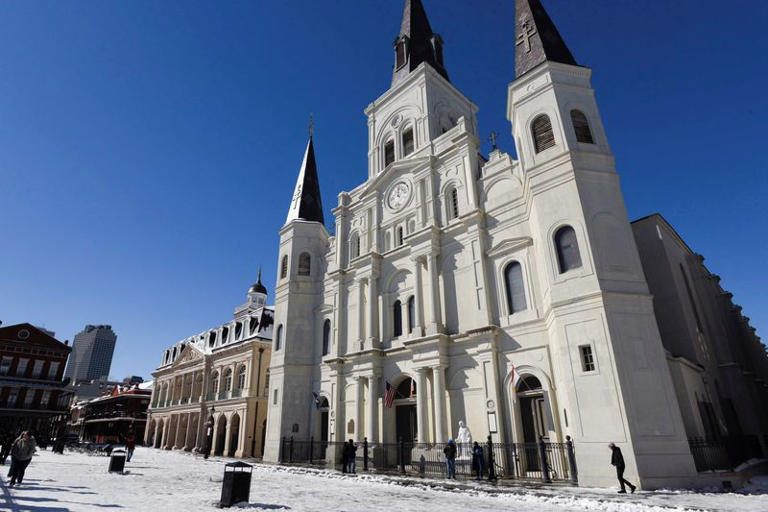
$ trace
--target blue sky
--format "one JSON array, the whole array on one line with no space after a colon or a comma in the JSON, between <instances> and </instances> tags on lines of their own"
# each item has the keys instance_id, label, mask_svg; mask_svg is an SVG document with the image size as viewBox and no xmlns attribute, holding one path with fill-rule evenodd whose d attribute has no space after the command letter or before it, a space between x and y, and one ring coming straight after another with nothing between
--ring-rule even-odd
<instances>
[{"instance_id":1,"label":"blue sky","mask_svg":"<svg viewBox=\"0 0 768 512\"><path fill-rule=\"evenodd\" d=\"M0 317L5 325L27 321L55 330L60 339L70 339L87 323L111 323L119 336L111 376L148 375L159 361L161 350L179 339L228 320L262 265L265 284L272 292L276 270L277 233L284 220L306 140L308 114L314 112L316 150L326 216L341 190L349 190L366 179L367 130L363 109L388 88L393 57L391 44L399 29L402 0L381 1L203 2L92 2L8 0L0 3ZM732 292L760 333L768 335L766 280L761 271L768 247L766 136L767 100L768 3L751 1L546 0L545 5L579 63L594 68L593 83L622 182L630 219L660 211ZM453 83L479 106L480 132L499 131L501 148L511 152L513 145L505 114L506 86L513 77L513 1L424 0L433 29L444 37L446 65Z\"/></svg>"}]
</instances>

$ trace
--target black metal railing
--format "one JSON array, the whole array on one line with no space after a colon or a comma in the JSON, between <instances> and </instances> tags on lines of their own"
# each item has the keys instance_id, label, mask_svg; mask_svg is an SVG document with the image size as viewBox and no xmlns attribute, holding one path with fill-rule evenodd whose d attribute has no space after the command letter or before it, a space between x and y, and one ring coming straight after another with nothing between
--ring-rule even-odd
<instances>
[{"instance_id":1,"label":"black metal railing","mask_svg":"<svg viewBox=\"0 0 768 512\"><path fill-rule=\"evenodd\" d=\"M566 443L553 443L542 440L532 443L494 443L490 440L482 444L482 457L473 457L473 444L457 444L454 466L456 478L469 479L478 477L477 461L480 460L480 478L494 480L498 478L533 480L544 482L568 482L576 484L578 480L573 443L568 436ZM445 452L446 443L370 443L365 440L356 444L355 460L357 470L396 473L405 475L434 478L448 478L448 469ZM279 461L284 464L325 464L332 459L341 466L345 443L310 440L299 440L292 437L284 437L281 441Z\"/></svg>"},{"instance_id":2,"label":"black metal railing","mask_svg":"<svg viewBox=\"0 0 768 512\"><path fill-rule=\"evenodd\" d=\"M718 439L690 438L689 445L697 471L730 470L752 458L759 458L763 455L758 436L731 436Z\"/></svg>"}]
</instances>

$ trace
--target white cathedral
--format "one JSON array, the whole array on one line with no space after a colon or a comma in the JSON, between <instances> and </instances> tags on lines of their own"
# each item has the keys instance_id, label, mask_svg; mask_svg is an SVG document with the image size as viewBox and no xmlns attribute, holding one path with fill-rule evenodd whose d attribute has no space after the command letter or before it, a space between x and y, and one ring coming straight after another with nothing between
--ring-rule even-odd
<instances>
[{"instance_id":1,"label":"white cathedral","mask_svg":"<svg viewBox=\"0 0 768 512\"><path fill-rule=\"evenodd\" d=\"M367 107L369 141L367 181L338 195L333 236L325 226L312 138L308 142L285 224L280 231L273 346L270 372L265 460L278 460L282 437L337 441L366 439L372 445L397 442L440 443L455 437L461 420L481 443L490 433L496 442L564 441L573 438L581 485L611 485L616 481L607 444L612 441L622 448L629 478L647 488L695 484L697 475L644 273L622 195L619 178L590 81L592 70L577 63L538 0L516 0L515 78L508 86L507 111L519 159L495 149L485 160L476 121L477 106L452 84L444 63L441 37L433 33L420 0L406 0L401 30L395 42L392 86ZM388 386L397 390L390 408L383 398Z\"/></svg>"}]
</instances>

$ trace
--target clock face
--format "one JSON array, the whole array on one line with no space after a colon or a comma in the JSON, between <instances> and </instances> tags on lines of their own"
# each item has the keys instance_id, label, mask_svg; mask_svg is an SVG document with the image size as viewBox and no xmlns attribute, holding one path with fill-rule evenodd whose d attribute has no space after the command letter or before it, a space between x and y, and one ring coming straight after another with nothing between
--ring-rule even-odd
<instances>
[{"instance_id":1,"label":"clock face","mask_svg":"<svg viewBox=\"0 0 768 512\"><path fill-rule=\"evenodd\" d=\"M394 209L398 209L405 205L409 198L410 192L410 187L404 182L398 182L392 189L389 195L388 200L388 204L390 208Z\"/></svg>"}]
</instances>

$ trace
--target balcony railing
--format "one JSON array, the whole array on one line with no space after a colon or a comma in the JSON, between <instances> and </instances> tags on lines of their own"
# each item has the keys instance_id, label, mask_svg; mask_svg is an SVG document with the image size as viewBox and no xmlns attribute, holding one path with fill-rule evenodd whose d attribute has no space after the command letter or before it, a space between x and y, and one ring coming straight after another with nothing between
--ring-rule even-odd
<instances>
[{"instance_id":1,"label":"balcony railing","mask_svg":"<svg viewBox=\"0 0 768 512\"><path fill-rule=\"evenodd\" d=\"M243 394L243 390L239 388L237 388L232 390L232 398L241 397Z\"/></svg>"},{"instance_id":2,"label":"balcony railing","mask_svg":"<svg viewBox=\"0 0 768 512\"><path fill-rule=\"evenodd\" d=\"M225 400L229 398L229 391L221 391L218 396L218 399L221 400Z\"/></svg>"}]
</instances>

